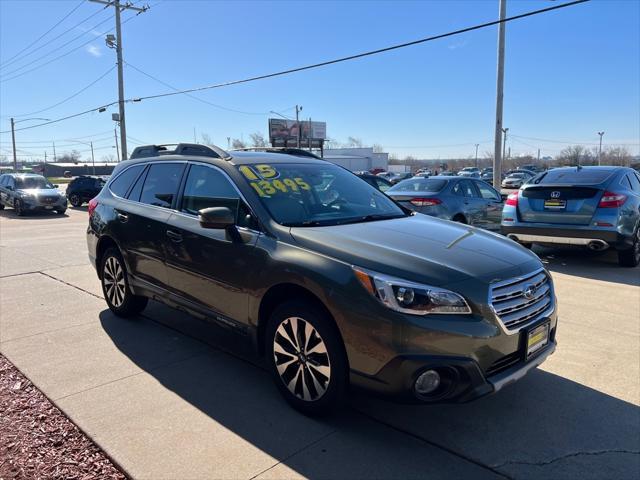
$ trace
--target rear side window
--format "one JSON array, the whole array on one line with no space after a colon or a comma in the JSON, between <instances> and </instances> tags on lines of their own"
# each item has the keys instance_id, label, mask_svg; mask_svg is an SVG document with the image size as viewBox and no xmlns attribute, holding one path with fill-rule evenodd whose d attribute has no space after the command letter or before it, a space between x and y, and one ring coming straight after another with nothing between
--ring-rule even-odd
<instances>
[{"instance_id":1,"label":"rear side window","mask_svg":"<svg viewBox=\"0 0 640 480\"><path fill-rule=\"evenodd\" d=\"M633 191L639 193L640 193L640 181L637 174L633 173L631 173L627 175L627 176L630 182Z\"/></svg>"},{"instance_id":2,"label":"rear side window","mask_svg":"<svg viewBox=\"0 0 640 480\"><path fill-rule=\"evenodd\" d=\"M177 193L184 166L184 164L168 163L159 163L151 165L147 174L140 197L140 202L156 206L167 208L171 207L173 200Z\"/></svg>"},{"instance_id":3,"label":"rear side window","mask_svg":"<svg viewBox=\"0 0 640 480\"><path fill-rule=\"evenodd\" d=\"M466 181L460 181L453 187L452 191L457 195L467 197L473 197L477 196L472 184L470 181L464 180Z\"/></svg>"},{"instance_id":4,"label":"rear side window","mask_svg":"<svg viewBox=\"0 0 640 480\"><path fill-rule=\"evenodd\" d=\"M534 181L537 184L557 183L570 184L598 184L603 182L612 174L612 170L592 170L587 168L577 169L572 168L570 169L557 169L551 170Z\"/></svg>"},{"instance_id":5,"label":"rear side window","mask_svg":"<svg viewBox=\"0 0 640 480\"><path fill-rule=\"evenodd\" d=\"M144 168L144 165L136 165L127 169L119 175L110 183L109 188L111 192L120 197L124 198L127 192L135 180Z\"/></svg>"}]
</instances>

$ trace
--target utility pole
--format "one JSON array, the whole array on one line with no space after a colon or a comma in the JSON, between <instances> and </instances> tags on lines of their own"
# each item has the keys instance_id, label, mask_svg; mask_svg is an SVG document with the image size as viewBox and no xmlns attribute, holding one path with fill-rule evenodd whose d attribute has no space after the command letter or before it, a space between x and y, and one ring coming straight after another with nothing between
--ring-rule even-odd
<instances>
[{"instance_id":1,"label":"utility pole","mask_svg":"<svg viewBox=\"0 0 640 480\"><path fill-rule=\"evenodd\" d=\"M496 93L496 117L495 128L494 153L493 186L498 189L501 187L502 163L502 154L501 150L503 111L504 64L505 46L505 25L504 20L506 17L506 0L500 0L499 7L499 16L501 23L499 23L498 42L497 78Z\"/></svg>"},{"instance_id":2,"label":"utility pole","mask_svg":"<svg viewBox=\"0 0 640 480\"><path fill-rule=\"evenodd\" d=\"M537 160L539 163L540 159L540 150L538 147L537 152Z\"/></svg>"},{"instance_id":3,"label":"utility pole","mask_svg":"<svg viewBox=\"0 0 640 480\"><path fill-rule=\"evenodd\" d=\"M119 150L117 133L115 127L114 129L114 133L116 148L118 163L120 160L120 155Z\"/></svg>"},{"instance_id":4,"label":"utility pole","mask_svg":"<svg viewBox=\"0 0 640 480\"><path fill-rule=\"evenodd\" d=\"M231 147L231 137L227 136L226 138L227 138L228 149L232 148Z\"/></svg>"},{"instance_id":5,"label":"utility pole","mask_svg":"<svg viewBox=\"0 0 640 480\"><path fill-rule=\"evenodd\" d=\"M94 154L93 143L91 140L90 143L92 159L93 175L95 175L96 174L95 169L95 161Z\"/></svg>"},{"instance_id":6,"label":"utility pole","mask_svg":"<svg viewBox=\"0 0 640 480\"><path fill-rule=\"evenodd\" d=\"M598 164L600 167L601 163L601 159L602 143L602 138L605 132L603 131L601 132L597 132L600 138L599 141L598 160Z\"/></svg>"},{"instance_id":7,"label":"utility pole","mask_svg":"<svg viewBox=\"0 0 640 480\"><path fill-rule=\"evenodd\" d=\"M475 144L475 167L478 168L478 150L479 144Z\"/></svg>"},{"instance_id":8,"label":"utility pole","mask_svg":"<svg viewBox=\"0 0 640 480\"><path fill-rule=\"evenodd\" d=\"M297 148L300 148L300 131L299 116L299 112L302 111L302 106L295 105L296 113L296 121L297 135L296 144Z\"/></svg>"},{"instance_id":9,"label":"utility pole","mask_svg":"<svg viewBox=\"0 0 640 480\"><path fill-rule=\"evenodd\" d=\"M503 140L502 151L502 159L504 159L506 154L506 149L507 135L509 128L502 128L500 132L504 134Z\"/></svg>"},{"instance_id":10,"label":"utility pole","mask_svg":"<svg viewBox=\"0 0 640 480\"><path fill-rule=\"evenodd\" d=\"M312 145L311 141L312 133L312 122L311 117L309 117L309 121L308 142L308 146L310 153L312 150Z\"/></svg>"},{"instance_id":11,"label":"utility pole","mask_svg":"<svg viewBox=\"0 0 640 480\"><path fill-rule=\"evenodd\" d=\"M15 124L13 116L10 120L11 124L12 141L13 151L13 168L14 172L17 172L17 158L16 154L15 135L15 130L14 126Z\"/></svg>"},{"instance_id":12,"label":"utility pole","mask_svg":"<svg viewBox=\"0 0 640 480\"><path fill-rule=\"evenodd\" d=\"M115 47L117 55L118 77L119 109L119 117L120 131L122 150L122 160L127 160L127 154L126 125L125 118L124 93L123 65L122 52L121 11L126 10L132 10L138 12L138 14L145 12L150 8L146 5L140 8L133 6L128 0L124 5L118 0L109 1L101 0L91 0L92 2L115 7L116 37L115 42L112 36L107 36L107 45L111 48Z\"/></svg>"},{"instance_id":13,"label":"utility pole","mask_svg":"<svg viewBox=\"0 0 640 480\"><path fill-rule=\"evenodd\" d=\"M47 159L47 152L45 149L44 156L44 165L42 174L46 177L46 173Z\"/></svg>"},{"instance_id":14,"label":"utility pole","mask_svg":"<svg viewBox=\"0 0 640 480\"><path fill-rule=\"evenodd\" d=\"M55 141L52 142L53 146L53 158L54 164L57 160L55 146Z\"/></svg>"}]
</instances>

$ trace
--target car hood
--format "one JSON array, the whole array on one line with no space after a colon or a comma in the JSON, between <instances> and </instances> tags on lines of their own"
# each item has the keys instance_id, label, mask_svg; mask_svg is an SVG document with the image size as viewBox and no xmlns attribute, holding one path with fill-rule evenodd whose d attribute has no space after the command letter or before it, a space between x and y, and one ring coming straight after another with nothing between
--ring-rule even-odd
<instances>
[{"instance_id":1,"label":"car hood","mask_svg":"<svg viewBox=\"0 0 640 480\"><path fill-rule=\"evenodd\" d=\"M53 188L55 189L18 189L17 192L32 195L38 196L45 195L60 195L60 193L57 189Z\"/></svg>"},{"instance_id":2,"label":"car hood","mask_svg":"<svg viewBox=\"0 0 640 480\"><path fill-rule=\"evenodd\" d=\"M391 275L436 286L443 286L472 278L487 282L517 276L540 268L541 264L537 256L514 242L504 237L465 225L418 214L404 218L325 227L295 227L290 230L291 235L300 246L354 265Z\"/></svg>"}]
</instances>

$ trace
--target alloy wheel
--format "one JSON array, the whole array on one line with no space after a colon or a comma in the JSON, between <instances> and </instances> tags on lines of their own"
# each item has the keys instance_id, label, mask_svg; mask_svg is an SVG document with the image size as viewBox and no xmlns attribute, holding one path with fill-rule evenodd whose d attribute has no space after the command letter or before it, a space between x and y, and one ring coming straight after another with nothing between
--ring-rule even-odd
<instances>
[{"instance_id":1,"label":"alloy wheel","mask_svg":"<svg viewBox=\"0 0 640 480\"><path fill-rule=\"evenodd\" d=\"M278 327L275 334L273 347L275 365L281 380L291 393L303 400L309 402L316 401L324 395L328 387L331 376L331 365L326 345L319 333L310 323L299 317L288 317Z\"/></svg>"},{"instance_id":2,"label":"alloy wheel","mask_svg":"<svg viewBox=\"0 0 640 480\"><path fill-rule=\"evenodd\" d=\"M103 276L103 280L106 294L109 300L114 307L119 308L124 303L126 292L126 287L123 269L118 259L112 256L105 261Z\"/></svg>"},{"instance_id":3,"label":"alloy wheel","mask_svg":"<svg viewBox=\"0 0 640 480\"><path fill-rule=\"evenodd\" d=\"M14 209L17 215L19 216L23 214L22 202L18 199L16 199L14 203Z\"/></svg>"},{"instance_id":4,"label":"alloy wheel","mask_svg":"<svg viewBox=\"0 0 640 480\"><path fill-rule=\"evenodd\" d=\"M75 207L79 207L81 203L79 198L77 194L73 194L70 199L70 203Z\"/></svg>"}]
</instances>

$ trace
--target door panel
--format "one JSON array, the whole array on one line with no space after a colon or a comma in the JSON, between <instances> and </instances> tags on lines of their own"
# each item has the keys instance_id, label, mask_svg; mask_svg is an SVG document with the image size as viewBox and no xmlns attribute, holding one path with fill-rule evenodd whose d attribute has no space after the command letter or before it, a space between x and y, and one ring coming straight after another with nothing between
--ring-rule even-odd
<instances>
[{"instance_id":1,"label":"door panel","mask_svg":"<svg viewBox=\"0 0 640 480\"><path fill-rule=\"evenodd\" d=\"M246 322L248 317L248 295L244 287L255 269L255 244L260 234L253 229L252 215L229 178L223 172L212 166L194 164L189 167L183 193L178 207L182 212L174 212L169 219L163 239L167 254L166 261L171 291L182 297L233 320ZM201 227L197 215L198 210L211 207L227 207L233 211L239 228L223 229L206 229Z\"/></svg>"},{"instance_id":2,"label":"door panel","mask_svg":"<svg viewBox=\"0 0 640 480\"><path fill-rule=\"evenodd\" d=\"M484 228L495 231L500 230L502 210L504 205L500 193L484 182L476 180L475 185L485 205L483 214Z\"/></svg>"},{"instance_id":3,"label":"door panel","mask_svg":"<svg viewBox=\"0 0 640 480\"><path fill-rule=\"evenodd\" d=\"M459 180L452 190L457 195L462 194L463 210L469 224L475 226L483 226L483 215L485 203L480 197L474 186L472 181L464 179L466 180Z\"/></svg>"}]
</instances>

